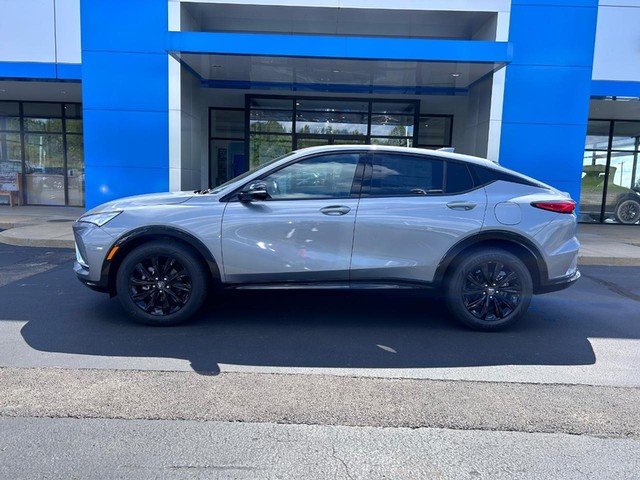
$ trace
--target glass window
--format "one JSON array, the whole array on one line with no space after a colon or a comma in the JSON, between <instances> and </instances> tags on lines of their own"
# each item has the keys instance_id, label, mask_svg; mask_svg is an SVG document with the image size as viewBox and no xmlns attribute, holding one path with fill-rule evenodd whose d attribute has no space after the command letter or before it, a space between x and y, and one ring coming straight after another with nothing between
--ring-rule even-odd
<instances>
[{"instance_id":1,"label":"glass window","mask_svg":"<svg viewBox=\"0 0 640 480\"><path fill-rule=\"evenodd\" d=\"M21 150L21 142L19 133L6 133L0 132L0 160L5 162L10 161L20 162L22 157Z\"/></svg>"},{"instance_id":2,"label":"glass window","mask_svg":"<svg viewBox=\"0 0 640 480\"><path fill-rule=\"evenodd\" d=\"M359 157L359 153L347 154L323 155L306 159L287 166L263 178L263 180L267 185L267 190L273 199L333 198L350 196L354 176Z\"/></svg>"},{"instance_id":3,"label":"glass window","mask_svg":"<svg viewBox=\"0 0 640 480\"><path fill-rule=\"evenodd\" d=\"M82 117L82 105L80 104L65 104L64 107L65 115L67 119L73 118L76 119L81 119Z\"/></svg>"},{"instance_id":4,"label":"glass window","mask_svg":"<svg viewBox=\"0 0 640 480\"><path fill-rule=\"evenodd\" d=\"M64 166L63 143L62 135L44 134L25 134L26 160L33 173L28 173L25 178L28 204L65 205L65 196L64 179L65 175Z\"/></svg>"},{"instance_id":5,"label":"glass window","mask_svg":"<svg viewBox=\"0 0 640 480\"><path fill-rule=\"evenodd\" d=\"M617 150L629 150L636 151L640 150L640 122L618 121L614 121L614 134L613 138L612 149Z\"/></svg>"},{"instance_id":6,"label":"glass window","mask_svg":"<svg viewBox=\"0 0 640 480\"><path fill-rule=\"evenodd\" d=\"M367 114L361 113L327 112L318 112L298 111L296 121L296 132L302 134L344 135L366 135L368 127L367 122Z\"/></svg>"},{"instance_id":7,"label":"glass window","mask_svg":"<svg viewBox=\"0 0 640 480\"><path fill-rule=\"evenodd\" d=\"M415 111L415 103L393 102L373 102L372 107L372 112L375 114L383 113L381 114L402 114L413 115Z\"/></svg>"},{"instance_id":8,"label":"glass window","mask_svg":"<svg viewBox=\"0 0 640 480\"><path fill-rule=\"evenodd\" d=\"M85 184L83 145L83 139L82 135L68 134L66 138L67 154L67 171L68 193L68 204L72 206L84 206Z\"/></svg>"},{"instance_id":9,"label":"glass window","mask_svg":"<svg viewBox=\"0 0 640 480\"><path fill-rule=\"evenodd\" d=\"M83 125L82 120L67 119L66 122L66 132L71 133L82 133L83 131Z\"/></svg>"},{"instance_id":10,"label":"glass window","mask_svg":"<svg viewBox=\"0 0 640 480\"><path fill-rule=\"evenodd\" d=\"M19 104L16 102L0 102L0 131L20 131L19 112Z\"/></svg>"},{"instance_id":11,"label":"glass window","mask_svg":"<svg viewBox=\"0 0 640 480\"><path fill-rule=\"evenodd\" d=\"M321 112L338 113L343 112L352 113L356 112L368 114L368 101L337 101L325 100L303 99L297 99L296 104L298 111L303 111L312 112L310 111Z\"/></svg>"},{"instance_id":12,"label":"glass window","mask_svg":"<svg viewBox=\"0 0 640 480\"><path fill-rule=\"evenodd\" d=\"M212 109L210 112L211 137L244 140L245 134L245 114L244 110Z\"/></svg>"},{"instance_id":13,"label":"glass window","mask_svg":"<svg viewBox=\"0 0 640 480\"><path fill-rule=\"evenodd\" d=\"M25 102L23 105L23 110L24 116L29 117L47 117L62 118L62 105L58 103L47 103Z\"/></svg>"},{"instance_id":14,"label":"glass window","mask_svg":"<svg viewBox=\"0 0 640 480\"><path fill-rule=\"evenodd\" d=\"M271 160L291 152L292 148L292 135L279 135L257 134L250 134L250 168L252 169L262 165Z\"/></svg>"},{"instance_id":15,"label":"glass window","mask_svg":"<svg viewBox=\"0 0 640 480\"><path fill-rule=\"evenodd\" d=\"M292 112L286 111L251 110L250 119L250 131L257 133L292 133Z\"/></svg>"},{"instance_id":16,"label":"glass window","mask_svg":"<svg viewBox=\"0 0 640 480\"><path fill-rule=\"evenodd\" d=\"M608 147L610 123L609 121L596 121L590 120L588 123L587 134L585 148L588 149L607 149Z\"/></svg>"},{"instance_id":17,"label":"glass window","mask_svg":"<svg viewBox=\"0 0 640 480\"><path fill-rule=\"evenodd\" d=\"M374 158L370 194L378 196L397 195L417 195L438 194L443 192L443 161L418 156L391 154L376 154Z\"/></svg>"},{"instance_id":18,"label":"glass window","mask_svg":"<svg viewBox=\"0 0 640 480\"><path fill-rule=\"evenodd\" d=\"M38 118L24 118L24 124L25 130L51 133L55 133L62 132L62 119Z\"/></svg>"},{"instance_id":19,"label":"glass window","mask_svg":"<svg viewBox=\"0 0 640 480\"><path fill-rule=\"evenodd\" d=\"M446 193L453 194L464 192L473 189L474 185L473 181L467 166L461 163L447 162L446 179Z\"/></svg>"},{"instance_id":20,"label":"glass window","mask_svg":"<svg viewBox=\"0 0 640 480\"><path fill-rule=\"evenodd\" d=\"M420 120L418 136L418 145L423 146L434 146L436 147L451 146L451 137L452 117L444 116L421 116Z\"/></svg>"},{"instance_id":21,"label":"glass window","mask_svg":"<svg viewBox=\"0 0 640 480\"><path fill-rule=\"evenodd\" d=\"M387 137L371 137L371 144L378 145L394 146L409 147L413 147L413 139L409 137L397 137L393 138Z\"/></svg>"},{"instance_id":22,"label":"glass window","mask_svg":"<svg viewBox=\"0 0 640 480\"><path fill-rule=\"evenodd\" d=\"M376 136L399 137L413 137L413 129L414 119L413 115L407 116L409 115L381 114L373 114L371 118L371 135Z\"/></svg>"}]
</instances>

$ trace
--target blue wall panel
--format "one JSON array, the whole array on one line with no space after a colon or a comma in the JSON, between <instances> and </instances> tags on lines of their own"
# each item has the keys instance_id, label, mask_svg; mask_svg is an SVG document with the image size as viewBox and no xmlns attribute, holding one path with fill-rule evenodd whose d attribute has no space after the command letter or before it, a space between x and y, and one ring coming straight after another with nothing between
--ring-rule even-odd
<instances>
[{"instance_id":1,"label":"blue wall panel","mask_svg":"<svg viewBox=\"0 0 640 480\"><path fill-rule=\"evenodd\" d=\"M168 165L167 154L165 145L168 137L168 120L166 112L111 110L85 110L84 122L89 124L100 125L100 129L85 129L84 136L84 143L90 145L93 152L91 156L85 157L85 167L90 168L96 166L104 167L111 166L116 170L121 167L156 168L161 167L166 169ZM168 189L168 178L164 185L164 190ZM158 158L163 158L163 163L158 162ZM146 140L141 143L140 139Z\"/></svg>"},{"instance_id":2,"label":"blue wall panel","mask_svg":"<svg viewBox=\"0 0 640 480\"><path fill-rule=\"evenodd\" d=\"M86 184L86 206L90 208L106 201L134 194L169 190L168 119L168 56L166 52L167 2L162 0L138 0L132 2L105 0L81 0L82 56L83 93Z\"/></svg>"},{"instance_id":3,"label":"blue wall panel","mask_svg":"<svg viewBox=\"0 0 640 480\"><path fill-rule=\"evenodd\" d=\"M500 163L515 170L531 175L570 193L575 200L579 199L582 162L589 107L598 0L548 0L535 1L513 0L511 13L509 42L513 47L512 63L506 66L505 90L500 155Z\"/></svg>"},{"instance_id":4,"label":"blue wall panel","mask_svg":"<svg viewBox=\"0 0 640 480\"><path fill-rule=\"evenodd\" d=\"M127 52L159 53L159 46L164 47L168 25L168 6L166 0L81 0L81 22L82 48L83 52L89 50L104 51Z\"/></svg>"},{"instance_id":5,"label":"blue wall panel","mask_svg":"<svg viewBox=\"0 0 640 480\"><path fill-rule=\"evenodd\" d=\"M510 65L508 69L509 88L505 92L503 112L503 121L508 122L573 124L571 123L585 124L589 109L588 99L590 95L591 83L583 81L591 76L591 68L583 67L570 67ZM570 95L566 90L570 88Z\"/></svg>"},{"instance_id":6,"label":"blue wall panel","mask_svg":"<svg viewBox=\"0 0 640 480\"><path fill-rule=\"evenodd\" d=\"M91 166L89 170L91 174L86 176L86 190L92 192L91 198L95 205L101 204L114 199L130 196L132 192L136 192L140 194L167 191L168 188L166 168L147 168L125 167L115 168L112 166Z\"/></svg>"},{"instance_id":7,"label":"blue wall panel","mask_svg":"<svg viewBox=\"0 0 640 480\"><path fill-rule=\"evenodd\" d=\"M168 62L166 53L158 54L149 54L118 52L97 52L92 51L83 53L83 67L86 73L97 72L83 89L83 104L85 109L136 110L167 111L168 85L167 81L168 73Z\"/></svg>"}]
</instances>

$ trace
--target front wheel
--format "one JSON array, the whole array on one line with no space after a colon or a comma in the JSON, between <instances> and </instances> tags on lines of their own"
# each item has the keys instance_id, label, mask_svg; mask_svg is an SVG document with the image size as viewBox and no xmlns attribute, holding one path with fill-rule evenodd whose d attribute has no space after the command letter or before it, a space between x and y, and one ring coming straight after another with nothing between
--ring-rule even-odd
<instances>
[{"instance_id":1,"label":"front wheel","mask_svg":"<svg viewBox=\"0 0 640 480\"><path fill-rule=\"evenodd\" d=\"M532 297L532 283L531 276L523 262L511 253L498 249L490 249L469 254L456 265L445 287L447 306L454 317L471 328L482 331L497 331L512 325L526 313Z\"/></svg>"},{"instance_id":2,"label":"front wheel","mask_svg":"<svg viewBox=\"0 0 640 480\"><path fill-rule=\"evenodd\" d=\"M125 257L117 273L116 286L118 297L124 309L136 320L150 325L174 325L185 322L201 307L206 295L207 277L197 255L188 248L163 241L145 244L135 249Z\"/></svg>"},{"instance_id":3,"label":"front wheel","mask_svg":"<svg viewBox=\"0 0 640 480\"><path fill-rule=\"evenodd\" d=\"M628 198L620 202L616 208L615 215L616 220L620 223L625 224L635 224L640 218L640 204L637 200Z\"/></svg>"}]
</instances>

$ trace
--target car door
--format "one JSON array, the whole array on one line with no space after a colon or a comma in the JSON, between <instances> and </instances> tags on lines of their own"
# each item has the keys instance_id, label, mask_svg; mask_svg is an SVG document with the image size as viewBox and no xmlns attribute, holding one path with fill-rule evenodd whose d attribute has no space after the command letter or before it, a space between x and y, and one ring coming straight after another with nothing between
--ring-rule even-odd
<instances>
[{"instance_id":1,"label":"car door","mask_svg":"<svg viewBox=\"0 0 640 480\"><path fill-rule=\"evenodd\" d=\"M242 201L233 197L226 206L222 222L222 250L224 274L226 283L234 283L347 282L361 177L364 167L359 162L361 154L352 150L313 155L286 165L260 177L269 195L265 201Z\"/></svg>"},{"instance_id":2,"label":"car door","mask_svg":"<svg viewBox=\"0 0 640 480\"><path fill-rule=\"evenodd\" d=\"M356 222L350 279L354 282L432 282L438 264L450 248L462 238L482 228L487 202L485 190L481 187L475 188L473 179L467 166L463 163L425 155L380 152L371 155L366 170Z\"/></svg>"}]
</instances>

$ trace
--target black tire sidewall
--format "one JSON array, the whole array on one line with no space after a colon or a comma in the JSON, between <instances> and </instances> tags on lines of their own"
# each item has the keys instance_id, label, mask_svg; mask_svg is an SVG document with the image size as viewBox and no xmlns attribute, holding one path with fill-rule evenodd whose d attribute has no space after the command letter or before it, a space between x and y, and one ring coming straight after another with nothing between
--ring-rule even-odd
<instances>
[{"instance_id":1,"label":"black tire sidewall","mask_svg":"<svg viewBox=\"0 0 640 480\"><path fill-rule=\"evenodd\" d=\"M467 253L455 266L451 275L445 287L445 294L447 306L451 314L458 320L472 329L483 331L494 331L501 330L510 326L520 319L527 312L531 299L533 289L531 275L522 261L509 252L498 249L478 250ZM462 297L462 290L466 276L472 270L483 263L497 261L504 263L518 275L522 290L520 301L515 310L504 319L496 321L487 321L477 318L465 308Z\"/></svg>"},{"instance_id":2,"label":"black tire sidewall","mask_svg":"<svg viewBox=\"0 0 640 480\"><path fill-rule=\"evenodd\" d=\"M167 326L181 324L188 320L201 306L206 296L208 281L202 264L197 254L187 247L164 241L159 241L141 245L129 253L122 262L118 270L116 278L116 289L120 303L126 312L133 317L136 321L150 325ZM129 278L134 267L142 260L155 255L170 256L176 258L187 270L191 280L192 290L186 305L176 312L165 316L151 315L140 309L129 295Z\"/></svg>"}]
</instances>

